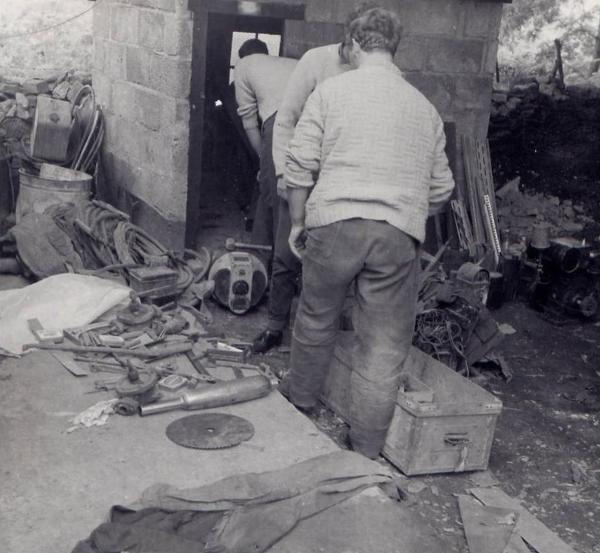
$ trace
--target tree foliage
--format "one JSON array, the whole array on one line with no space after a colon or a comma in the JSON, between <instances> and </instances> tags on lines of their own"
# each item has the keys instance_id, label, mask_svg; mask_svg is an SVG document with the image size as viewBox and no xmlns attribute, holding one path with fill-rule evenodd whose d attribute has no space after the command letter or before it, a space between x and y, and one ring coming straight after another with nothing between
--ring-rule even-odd
<instances>
[{"instance_id":1,"label":"tree foliage","mask_svg":"<svg viewBox=\"0 0 600 553\"><path fill-rule=\"evenodd\" d=\"M551 71L555 57L554 39L560 39L563 44L563 58L567 77L572 80L585 76L596 53L596 38L599 31L600 5L599 0L514 0L512 4L505 5L500 36L499 60L501 65L513 67L520 72L546 73Z\"/></svg>"}]
</instances>

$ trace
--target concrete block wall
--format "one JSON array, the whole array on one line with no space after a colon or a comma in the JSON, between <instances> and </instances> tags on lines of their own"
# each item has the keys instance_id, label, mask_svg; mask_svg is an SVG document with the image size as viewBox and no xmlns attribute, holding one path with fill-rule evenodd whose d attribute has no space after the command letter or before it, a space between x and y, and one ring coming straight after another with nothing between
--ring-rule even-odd
<instances>
[{"instance_id":1,"label":"concrete block wall","mask_svg":"<svg viewBox=\"0 0 600 553\"><path fill-rule=\"evenodd\" d=\"M458 132L486 136L488 127L492 87L502 10L502 2L468 0L380 0L380 4L396 11L403 22L404 36L395 60L397 64L404 72L407 79L430 99L445 120L456 122ZM306 13L307 21L335 23L343 23L353 3L346 0L309 0Z\"/></svg>"},{"instance_id":2,"label":"concrete block wall","mask_svg":"<svg viewBox=\"0 0 600 553\"><path fill-rule=\"evenodd\" d=\"M187 10L187 0L104 0L94 11L94 61L93 82L98 99L104 110L107 132L104 147L105 186L102 196L131 214L134 222L149 230L171 247L183 248L188 181L189 105L193 29L191 12Z\"/></svg>"},{"instance_id":3,"label":"concrete block wall","mask_svg":"<svg viewBox=\"0 0 600 553\"><path fill-rule=\"evenodd\" d=\"M153 227L164 242L174 247L183 247L189 181L188 166L193 29L191 7L200 5L198 0L104 0L94 11L94 85L106 115L105 165L107 172L107 199L131 213L134 221L152 231ZM407 78L433 102L445 121L454 123L458 134L487 136L492 87L503 2L495 0L380 0L380 4L395 10L403 20L404 36L395 60ZM305 5L305 21L290 20L285 23L284 54L298 57L310 47L339 41L343 24L355 0L263 0L269 4ZM247 8L264 2L237 2L222 0L223 13L246 13ZM457 154L453 164L457 180L464 182L461 148L457 142ZM212 10L220 0L210 0Z\"/></svg>"}]
</instances>

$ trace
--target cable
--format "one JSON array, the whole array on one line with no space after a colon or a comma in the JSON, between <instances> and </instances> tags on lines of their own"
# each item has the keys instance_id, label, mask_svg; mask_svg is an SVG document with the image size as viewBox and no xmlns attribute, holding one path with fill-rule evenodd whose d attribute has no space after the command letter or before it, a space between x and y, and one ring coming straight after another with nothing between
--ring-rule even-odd
<instances>
[{"instance_id":1,"label":"cable","mask_svg":"<svg viewBox=\"0 0 600 553\"><path fill-rule=\"evenodd\" d=\"M12 34L6 35L0 35L0 41L29 36L41 33L57 28L73 21L81 17L96 8L100 4L105 0L96 0L93 6L61 22L33 31Z\"/></svg>"}]
</instances>

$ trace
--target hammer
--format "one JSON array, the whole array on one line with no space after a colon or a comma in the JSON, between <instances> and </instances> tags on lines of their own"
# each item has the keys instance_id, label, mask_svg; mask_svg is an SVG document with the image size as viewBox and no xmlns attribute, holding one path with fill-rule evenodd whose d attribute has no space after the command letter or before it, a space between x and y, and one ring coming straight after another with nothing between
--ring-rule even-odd
<instances>
[{"instance_id":1,"label":"hammer","mask_svg":"<svg viewBox=\"0 0 600 553\"><path fill-rule=\"evenodd\" d=\"M253 250L266 251L271 252L272 248L271 246L251 244L237 242L232 238L227 238L225 244L226 249L229 251L233 251L237 249L248 249Z\"/></svg>"}]
</instances>

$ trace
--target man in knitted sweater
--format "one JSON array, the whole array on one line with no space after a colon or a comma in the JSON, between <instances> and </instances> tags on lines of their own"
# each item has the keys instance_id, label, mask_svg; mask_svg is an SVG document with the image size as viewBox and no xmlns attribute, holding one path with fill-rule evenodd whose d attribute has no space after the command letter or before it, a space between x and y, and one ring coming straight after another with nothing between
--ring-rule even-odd
<instances>
[{"instance_id":1,"label":"man in knitted sweater","mask_svg":"<svg viewBox=\"0 0 600 553\"><path fill-rule=\"evenodd\" d=\"M316 404L331 361L338 320L349 285L356 279L356 304L352 315L356 336L352 356L350 442L353 448L369 457L376 457L381 451L393 415L402 366L408 354L413 334L419 278L419 244L424 241L427 215L441 210L455 186L444 150L445 142L442 119L429 101L405 80L392 61L400 39L400 23L395 13L377 7L366 12L350 25L351 57L358 68L322 82L308 99L287 153L285 175L292 226L289 240L292 251L303 258L303 288L294 328L288 396L301 409L310 409Z\"/></svg>"}]
</instances>

